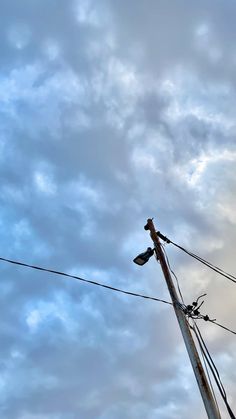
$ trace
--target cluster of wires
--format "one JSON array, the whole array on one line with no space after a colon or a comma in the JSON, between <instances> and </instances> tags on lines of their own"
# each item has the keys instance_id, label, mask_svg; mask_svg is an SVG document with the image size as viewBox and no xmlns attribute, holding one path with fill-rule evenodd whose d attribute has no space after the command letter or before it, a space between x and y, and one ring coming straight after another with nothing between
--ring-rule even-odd
<instances>
[{"instance_id":1,"label":"cluster of wires","mask_svg":"<svg viewBox=\"0 0 236 419\"><path fill-rule=\"evenodd\" d=\"M191 304L186 305L184 302L178 279L176 275L170 267L170 263L163 244L162 243L162 248L165 254L166 261L169 268L176 280L179 293L181 300L179 304L187 319L189 326L193 332L198 344L201 353L208 379L219 415L220 416L219 408L214 390L209 372L210 371L231 419L236 419L236 418L228 402L227 395L218 370L209 351L202 335L196 322L198 320L202 320L210 322L236 335L236 333L228 328L216 322L216 319L211 319L207 314L202 314L200 310L204 303L203 297L207 296L204 294L201 295ZM159 232L158 235L165 243L171 243L189 255L218 273L236 283L236 277L226 272L196 255L173 242Z\"/></svg>"},{"instance_id":2,"label":"cluster of wires","mask_svg":"<svg viewBox=\"0 0 236 419\"><path fill-rule=\"evenodd\" d=\"M207 294L200 295L192 304L186 305L183 296L178 279L170 264L167 254L165 250L164 244L161 244L169 270L175 279L181 301L179 305L186 316L188 322L198 342L205 366L214 397L215 396L208 370L209 367L229 414L232 419L236 419L228 403L227 396L218 371L207 347L200 331L196 323L196 320L202 320L210 322L236 335L236 332L216 322L216 319L212 319L207 315L201 314L200 309L204 303L203 297ZM91 280L67 273L34 265L28 264L24 262L17 261L0 257L0 261L28 268L75 279L86 283L108 289L120 293L164 303L169 305L173 305L171 302L158 298L125 290ZM158 236L166 243L170 243L209 268L233 282L236 283L236 277L233 275L228 273L197 255L187 250L181 246L173 242L159 232L157 232ZM215 399L217 407L218 406L216 398Z\"/></svg>"},{"instance_id":3,"label":"cluster of wires","mask_svg":"<svg viewBox=\"0 0 236 419\"><path fill-rule=\"evenodd\" d=\"M192 257L217 273L235 283L236 283L236 276L233 275L216 266L199 256L187 250L183 247L175 243L165 236L158 230L157 234L163 241L164 243L173 245L181 250L185 253ZM197 312L203 303L198 307L194 304L198 301L192 303L194 311L191 314L195 316L195 319L202 319L206 321L213 323L219 327L235 335L236 335L236 332L221 324L216 321L216 319L210 319L207 315L198 317L199 316ZM185 306L182 293L180 287L178 279L176 275L173 271L170 266L169 260L164 247L162 243L162 248L165 254L166 260L169 268L171 272L175 278L181 301L182 301L181 305L185 310L187 315L188 310L192 311L190 306ZM199 299L207 294L202 295L197 299Z\"/></svg>"},{"instance_id":4,"label":"cluster of wires","mask_svg":"<svg viewBox=\"0 0 236 419\"><path fill-rule=\"evenodd\" d=\"M203 305L204 301L198 304L198 300L207 294L201 295L203 296L198 297L197 301L194 301L191 305L187 305L183 310L186 315L188 319L188 324L191 318L192 324L193 325L189 325L194 334L199 346L201 352L208 378L210 384L217 408L219 410L217 401L214 390L209 373L208 368L209 368L213 377L217 387L224 402L228 412L231 419L236 419L236 418L228 402L227 395L224 387L218 370L209 351L201 333L197 324L195 320L202 319L208 321L215 322L215 319L210 319L208 315L202 315L199 310L202 305Z\"/></svg>"},{"instance_id":5,"label":"cluster of wires","mask_svg":"<svg viewBox=\"0 0 236 419\"><path fill-rule=\"evenodd\" d=\"M236 418L228 402L227 395L225 389L221 380L219 372L208 349L196 322L196 320L203 320L215 323L217 319L211 319L208 315L204 315L199 311L205 301L201 299L207 294L203 294L190 304L186 305L180 302L180 307L186 316L189 326L193 332L198 343L203 360L205 368L216 406L219 412L219 408L214 390L209 372L210 370L220 394L224 402L228 412L231 419L236 419ZM190 321L192 324L191 326Z\"/></svg>"},{"instance_id":6,"label":"cluster of wires","mask_svg":"<svg viewBox=\"0 0 236 419\"><path fill-rule=\"evenodd\" d=\"M216 366L208 349L200 331L197 325L195 320L193 320L193 326L190 326L193 331L199 345L201 353L206 364L209 368L211 372L218 389L227 409L228 412L231 419L236 419L236 418L229 404L227 399L227 395L225 389L221 380L220 375ZM214 390L212 386L213 393L215 398ZM216 402L217 408L218 406L216 398L215 399Z\"/></svg>"},{"instance_id":7,"label":"cluster of wires","mask_svg":"<svg viewBox=\"0 0 236 419\"><path fill-rule=\"evenodd\" d=\"M203 264L217 273L235 283L236 283L236 276L235 276L216 266L208 261L197 255L189 251L188 250L172 241L168 238L162 234L158 231L157 234L162 240L169 244L170 243L176 247L181 250L185 253L193 258Z\"/></svg>"},{"instance_id":8,"label":"cluster of wires","mask_svg":"<svg viewBox=\"0 0 236 419\"><path fill-rule=\"evenodd\" d=\"M193 301L191 305L182 305L182 309L185 314L188 318L197 319L202 319L206 321L214 322L217 320L215 319L210 319L208 315L203 315L200 313L200 309L204 303L204 300L200 301L203 297L207 295L208 294L203 294L198 297L196 301Z\"/></svg>"}]
</instances>

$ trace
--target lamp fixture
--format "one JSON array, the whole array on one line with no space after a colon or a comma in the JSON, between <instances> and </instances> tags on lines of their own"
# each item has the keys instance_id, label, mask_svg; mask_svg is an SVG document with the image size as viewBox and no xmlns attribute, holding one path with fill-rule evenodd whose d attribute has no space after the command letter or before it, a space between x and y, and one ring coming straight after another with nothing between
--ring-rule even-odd
<instances>
[{"instance_id":1,"label":"lamp fixture","mask_svg":"<svg viewBox=\"0 0 236 419\"><path fill-rule=\"evenodd\" d=\"M141 253L133 259L133 262L138 265L141 266L142 266L146 263L147 263L151 256L153 256L155 250L150 247L148 247L146 251L142 253Z\"/></svg>"}]
</instances>

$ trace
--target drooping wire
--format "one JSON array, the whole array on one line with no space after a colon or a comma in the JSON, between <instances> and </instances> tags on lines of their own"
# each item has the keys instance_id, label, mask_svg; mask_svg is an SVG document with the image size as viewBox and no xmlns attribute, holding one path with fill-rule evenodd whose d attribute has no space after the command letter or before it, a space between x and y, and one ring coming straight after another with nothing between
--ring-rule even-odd
<instances>
[{"instance_id":1,"label":"drooping wire","mask_svg":"<svg viewBox=\"0 0 236 419\"><path fill-rule=\"evenodd\" d=\"M193 320L195 335L199 334L198 335L198 336L202 344L201 349L203 350L204 354L207 354L217 377L219 381L219 384L221 388L222 393L226 398L226 393L223 385L221 381L220 376L215 364L204 341L200 331L195 321Z\"/></svg>"},{"instance_id":2,"label":"drooping wire","mask_svg":"<svg viewBox=\"0 0 236 419\"><path fill-rule=\"evenodd\" d=\"M219 415L220 416L221 416L219 407L215 393L214 389L210 375L206 360L204 354L204 353L201 346L199 344L202 359L204 364L204 368L205 368L209 383L213 396L215 402ZM189 327L192 328L190 324L189 323ZM190 322L187 319L188 323ZM194 329L194 324L193 327Z\"/></svg>"},{"instance_id":3,"label":"drooping wire","mask_svg":"<svg viewBox=\"0 0 236 419\"><path fill-rule=\"evenodd\" d=\"M236 419L228 403L227 398L226 392L222 383L219 373L215 364L206 345L199 329L197 325L195 320L203 319L203 320L218 324L215 319L210 319L208 315L202 315L199 310L204 302L204 299L200 304L199 300L207 294L203 294L198 297L192 304L186 305L182 309L186 316L186 319L190 327L193 331L195 335L198 342L203 359L208 378L217 407L219 411L219 408L215 396L214 391L209 374L207 366L208 365L215 380L217 386L223 399L231 418ZM192 320L193 326L190 325L190 319ZM227 330L232 332L230 329L223 327Z\"/></svg>"},{"instance_id":4,"label":"drooping wire","mask_svg":"<svg viewBox=\"0 0 236 419\"><path fill-rule=\"evenodd\" d=\"M170 243L184 252L206 266L214 271L219 274L225 277L231 281L235 283L236 283L236 276L233 275L216 266L199 256L187 250L183 247L172 241L165 236L163 235L159 232L157 232L158 236L163 240L168 243Z\"/></svg>"},{"instance_id":5,"label":"drooping wire","mask_svg":"<svg viewBox=\"0 0 236 419\"><path fill-rule=\"evenodd\" d=\"M218 413L221 418L221 415L218 403L215 392L210 375L206 360L203 353L201 348L200 348L202 360L203 360L204 367L206 372L209 383L213 396Z\"/></svg>"},{"instance_id":6,"label":"drooping wire","mask_svg":"<svg viewBox=\"0 0 236 419\"><path fill-rule=\"evenodd\" d=\"M228 328L227 327L220 324L214 320L211 320L209 319L210 322L220 327L233 334L236 335L236 332Z\"/></svg>"},{"instance_id":7,"label":"drooping wire","mask_svg":"<svg viewBox=\"0 0 236 419\"><path fill-rule=\"evenodd\" d=\"M231 418L232 419L236 419L236 418L228 402L226 392L222 383L219 373L215 364L212 358L206 345L199 329L195 321L193 321L194 323L194 327L190 326L192 330L193 330L198 342L200 348L210 369L215 380L217 386Z\"/></svg>"},{"instance_id":8,"label":"drooping wire","mask_svg":"<svg viewBox=\"0 0 236 419\"><path fill-rule=\"evenodd\" d=\"M67 273L54 270L32 265L26 263L8 259L0 257L0 261L6 262L12 264L37 270L54 274L74 279L87 283L108 289L114 291L125 294L133 296L151 300L161 302L169 305L173 305L172 303L165 300L154 297L141 294L129 291L114 287L91 280L86 279L73 275Z\"/></svg>"},{"instance_id":9,"label":"drooping wire","mask_svg":"<svg viewBox=\"0 0 236 419\"><path fill-rule=\"evenodd\" d=\"M176 281L176 283L181 300L183 304L184 305L185 305L184 300L180 287L179 281L177 276L171 267L167 253L164 246L161 244L162 249L164 253L168 267L170 271L174 277Z\"/></svg>"},{"instance_id":10,"label":"drooping wire","mask_svg":"<svg viewBox=\"0 0 236 419\"><path fill-rule=\"evenodd\" d=\"M213 270L219 274L225 277L235 283L236 283L236 277L233 275L226 272L222 269L216 266L197 255L187 250L181 246L172 241L168 238L158 231L157 234L162 240L168 244L170 243L184 252L197 260ZM201 316L202 319L207 320L213 323L227 331L235 335L236 335L236 332L218 323L215 319L211 320L208 316ZM186 309L186 305L185 308L182 309Z\"/></svg>"}]
</instances>

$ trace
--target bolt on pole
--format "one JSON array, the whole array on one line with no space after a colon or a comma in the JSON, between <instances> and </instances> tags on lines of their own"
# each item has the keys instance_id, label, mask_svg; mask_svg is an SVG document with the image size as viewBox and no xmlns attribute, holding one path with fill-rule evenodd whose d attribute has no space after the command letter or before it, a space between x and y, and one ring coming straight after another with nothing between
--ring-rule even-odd
<instances>
[{"instance_id":1,"label":"bolt on pole","mask_svg":"<svg viewBox=\"0 0 236 419\"><path fill-rule=\"evenodd\" d=\"M150 236L153 241L157 256L159 260L169 291L179 325L192 366L207 414L209 419L220 419L221 417L208 382L199 356L187 321L185 315L180 307L180 303L166 260L165 256L162 249L161 244L152 219L148 219L145 229L150 231Z\"/></svg>"}]
</instances>

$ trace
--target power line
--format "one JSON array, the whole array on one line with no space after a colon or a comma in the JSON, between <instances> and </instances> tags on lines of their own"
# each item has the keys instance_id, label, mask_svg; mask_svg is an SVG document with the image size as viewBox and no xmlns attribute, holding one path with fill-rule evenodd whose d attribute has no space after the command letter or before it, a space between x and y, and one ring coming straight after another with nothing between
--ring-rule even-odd
<instances>
[{"instance_id":1,"label":"power line","mask_svg":"<svg viewBox=\"0 0 236 419\"><path fill-rule=\"evenodd\" d=\"M226 272L222 269L214 265L197 255L187 250L181 246L172 241L168 238L158 231L157 234L162 240L168 244L170 243L184 252L197 260L213 270L219 274L225 277L235 283L236 283L236 277L233 275ZM202 319L207 320L216 325L233 334L236 335L236 332L220 324L215 320L211 320L208 316L201 316ZM178 286L178 281L177 284ZM186 305L185 308L186 310Z\"/></svg>"},{"instance_id":2,"label":"power line","mask_svg":"<svg viewBox=\"0 0 236 419\"><path fill-rule=\"evenodd\" d=\"M177 286L179 294L180 297L183 304L185 304L184 301L183 294L182 294L178 278L177 276L171 267L167 253L164 246L162 245L161 245L166 258L167 264L168 266L170 271L174 277L176 281Z\"/></svg>"},{"instance_id":3,"label":"power line","mask_svg":"<svg viewBox=\"0 0 236 419\"><path fill-rule=\"evenodd\" d=\"M207 374L208 379L215 402L219 415L220 416L221 416L218 403L217 400L214 389L210 375L208 368L208 366L203 350L201 346L199 345L200 350L202 359L204 364L205 369ZM192 329L191 325L189 323L189 327Z\"/></svg>"},{"instance_id":4,"label":"power line","mask_svg":"<svg viewBox=\"0 0 236 419\"><path fill-rule=\"evenodd\" d=\"M197 255L187 250L173 242L172 244L183 251L190 256L197 260L201 263L208 267L217 273L225 277L231 281L235 283L236 283L236 277L226 272L220 268L214 265Z\"/></svg>"},{"instance_id":5,"label":"power line","mask_svg":"<svg viewBox=\"0 0 236 419\"><path fill-rule=\"evenodd\" d=\"M149 230L151 238L154 244L155 249L158 257L160 261L161 266L169 291L170 295L172 299L175 310L176 316L179 324L192 366L203 401L207 414L209 418L217 418L219 417L217 408L203 367L202 366L192 335L190 331L188 321L186 317L180 302L172 279L171 274L162 249L161 244L157 235L156 229L154 224L151 218L149 218L146 225L144 227L145 230Z\"/></svg>"},{"instance_id":6,"label":"power line","mask_svg":"<svg viewBox=\"0 0 236 419\"><path fill-rule=\"evenodd\" d=\"M227 327L220 324L214 320L211 320L209 319L210 322L226 330L227 331L228 331L233 334L236 335L236 332L228 328Z\"/></svg>"},{"instance_id":7,"label":"power line","mask_svg":"<svg viewBox=\"0 0 236 419\"><path fill-rule=\"evenodd\" d=\"M1 261L24 267L30 268L32 269L50 273L75 279L80 281L101 287L114 291L125 294L133 296L151 300L161 302L170 305L172 305L172 303L161 299L141 294L129 291L114 287L91 280L86 279L73 275L67 273L54 270L32 265L26 263L8 259L0 257L0 261Z\"/></svg>"},{"instance_id":8,"label":"power line","mask_svg":"<svg viewBox=\"0 0 236 419\"><path fill-rule=\"evenodd\" d=\"M191 328L194 332L198 342L199 346L204 357L210 369L215 380L217 386L224 402L228 411L229 415L232 419L236 419L236 418L228 403L227 396L226 392L221 380L220 375L216 366L214 362L206 345L199 329L195 321L193 321L194 327L190 326Z\"/></svg>"},{"instance_id":9,"label":"power line","mask_svg":"<svg viewBox=\"0 0 236 419\"><path fill-rule=\"evenodd\" d=\"M220 324L221 323L216 322L216 319L212 319L207 315L205 315L201 314L200 309L204 302L204 300L200 303L199 304L199 300L208 294L203 294L198 297L196 301L195 301L191 304L185 305L187 304L182 304L182 307L181 307L187 318L191 318L193 320L201 320L208 321L226 330L235 335L236 335L236 332L232 330L227 327Z\"/></svg>"},{"instance_id":10,"label":"power line","mask_svg":"<svg viewBox=\"0 0 236 419\"><path fill-rule=\"evenodd\" d=\"M165 236L163 235L159 232L157 232L158 236L163 240L168 243L170 243L198 261L214 271L219 274L225 277L231 281L235 283L236 283L236 276L233 275L216 266L199 256L189 251L183 247L172 241Z\"/></svg>"},{"instance_id":11,"label":"power line","mask_svg":"<svg viewBox=\"0 0 236 419\"><path fill-rule=\"evenodd\" d=\"M114 291L133 296L137 297L151 300L164 303L170 305L172 305L172 303L165 300L154 297L125 290L100 283L96 281L90 280L66 273L58 271L37 266L28 264L26 263L8 259L0 257L0 261L6 262L12 264L17 265L28 268L54 274L67 277L81 281L89 284L94 285ZM214 324L235 335L236 335L236 332L220 324L214 320L207 318L207 320ZM201 318L205 320L207 316L202 316Z\"/></svg>"}]
</instances>

